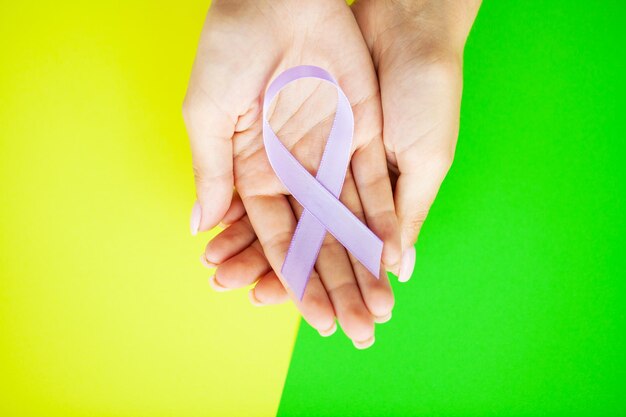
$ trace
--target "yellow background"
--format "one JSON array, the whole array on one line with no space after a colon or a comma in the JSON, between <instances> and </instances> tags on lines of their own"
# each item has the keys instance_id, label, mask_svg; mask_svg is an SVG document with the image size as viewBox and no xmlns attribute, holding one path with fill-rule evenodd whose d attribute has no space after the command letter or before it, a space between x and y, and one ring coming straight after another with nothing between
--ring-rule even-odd
<instances>
[{"instance_id":1,"label":"yellow background","mask_svg":"<svg viewBox=\"0 0 626 417\"><path fill-rule=\"evenodd\" d=\"M250 306L245 291L216 295L207 284L209 273L197 260L209 236L190 237L187 221L194 198L189 149L180 110L200 30L208 5L204 2L55 2L3 2L0 13L0 416L13 416L266 416L275 415L299 319L291 305L261 309Z\"/></svg>"}]
</instances>

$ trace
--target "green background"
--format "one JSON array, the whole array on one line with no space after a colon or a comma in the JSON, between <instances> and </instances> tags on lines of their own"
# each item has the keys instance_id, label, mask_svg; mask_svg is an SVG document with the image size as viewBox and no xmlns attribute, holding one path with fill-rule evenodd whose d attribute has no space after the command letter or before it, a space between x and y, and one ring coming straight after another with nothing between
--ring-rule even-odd
<instances>
[{"instance_id":1,"label":"green background","mask_svg":"<svg viewBox=\"0 0 626 417\"><path fill-rule=\"evenodd\" d=\"M465 49L465 82L460 135L455 161L417 243L416 269L410 283L394 285L397 301L392 321L377 328L377 343L367 351L355 351L349 341L339 334L324 340L306 324L301 325L280 406L278 416L407 416L412 415L445 416L626 415L626 361L624 191L626 146L624 136L625 38L623 2L521 1L486 1L483 5Z\"/></svg>"}]
</instances>

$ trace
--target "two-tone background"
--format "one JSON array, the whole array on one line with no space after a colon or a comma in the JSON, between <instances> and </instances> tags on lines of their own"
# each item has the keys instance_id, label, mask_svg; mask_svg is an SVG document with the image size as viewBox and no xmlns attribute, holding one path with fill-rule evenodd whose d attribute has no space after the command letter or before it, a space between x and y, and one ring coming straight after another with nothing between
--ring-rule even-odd
<instances>
[{"instance_id":1,"label":"two-tone background","mask_svg":"<svg viewBox=\"0 0 626 417\"><path fill-rule=\"evenodd\" d=\"M466 47L464 100L457 157L420 237L415 274L409 284L394 284L397 300L392 321L377 328L377 344L359 352L340 333L324 340L302 322L291 305L258 309L249 304L245 291L215 294L206 283L208 272L197 261L208 236L189 237L188 216L194 196L188 146L180 109L207 5L207 1L5 2L0 3L0 416L41 416L88 417L188 416L626 416L626 133L626 56L623 1L485 1Z\"/></svg>"}]
</instances>

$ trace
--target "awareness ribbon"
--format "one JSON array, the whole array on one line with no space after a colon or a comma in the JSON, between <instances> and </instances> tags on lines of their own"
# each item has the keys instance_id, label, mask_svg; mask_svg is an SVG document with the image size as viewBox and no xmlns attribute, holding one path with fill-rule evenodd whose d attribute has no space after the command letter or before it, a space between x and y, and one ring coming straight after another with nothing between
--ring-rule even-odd
<instances>
[{"instance_id":1,"label":"awareness ribbon","mask_svg":"<svg viewBox=\"0 0 626 417\"><path fill-rule=\"evenodd\" d=\"M383 242L338 200L342 188L349 162L354 128L354 119L350 103L334 78L324 69L314 66L297 66L284 71L269 85L264 98L263 109L263 135L266 152L271 166L282 183L304 208L291 242L281 272L291 290L301 300L327 230L365 266L368 271L379 278ZM337 90L338 102L334 120L316 177L309 173L280 141L267 120L267 112L272 101L281 90L290 83L303 78L313 78L325 81L335 86Z\"/></svg>"}]
</instances>

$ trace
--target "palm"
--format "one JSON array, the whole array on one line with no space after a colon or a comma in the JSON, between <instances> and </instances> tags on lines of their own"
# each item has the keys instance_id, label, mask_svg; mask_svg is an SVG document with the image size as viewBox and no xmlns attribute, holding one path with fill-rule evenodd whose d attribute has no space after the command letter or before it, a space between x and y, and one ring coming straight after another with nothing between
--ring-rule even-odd
<instances>
[{"instance_id":1,"label":"palm","mask_svg":"<svg viewBox=\"0 0 626 417\"><path fill-rule=\"evenodd\" d=\"M395 186L396 207L401 221L404 247L412 246L423 221L451 162L456 141L461 90L461 63L460 54L438 47L433 40L444 38L415 27L415 19L409 19L388 4L367 0L362 0L355 3L352 9L369 48L379 77L384 117L384 142L389 170ZM272 280L264 277L257 283L257 293L262 294L266 304L284 300L284 289L278 285L271 285ZM229 244L219 236L208 249L208 253ZM243 232L251 239L254 232L249 229ZM426 17L422 16L421 24L429 21ZM233 246L232 254L238 250Z\"/></svg>"},{"instance_id":2,"label":"palm","mask_svg":"<svg viewBox=\"0 0 626 417\"><path fill-rule=\"evenodd\" d=\"M248 255L246 262L218 268L220 284L227 280L229 273L243 277L235 286L251 283L245 277L283 277L268 270L279 271L301 210L275 175L265 154L262 137L261 100L266 83L288 67L307 64L318 65L328 70L338 81L353 107L355 122L352 164L340 199L364 221L374 219L369 225L386 241L398 236L390 218L395 217L389 181L384 166L384 150L381 139L382 120L377 83L370 56L353 16L348 8L336 1L302 2L277 2L270 7L244 8L229 4L209 12L187 96L211 96L205 101L203 115L209 112L222 114L221 120L213 118L210 128L217 137L232 137L232 167L217 159L210 161L223 167L223 176L231 175L249 218L245 219L257 235L259 241L241 249ZM329 328L335 313L347 334L356 342L372 338L373 314L382 311L385 316L394 302L387 279L377 280L367 274L331 236L327 236L302 303L296 302L309 322L320 330ZM336 105L335 91L311 80L301 80L279 94L270 113L269 122L283 142L310 172L314 173L320 161ZM191 138L194 157L210 158L205 143ZM220 218L227 212L228 201L218 201L209 205ZM250 262L252 256L266 255L269 264ZM371 185L359 195L356 188L363 183ZM245 25L233 25L232 19L245 20ZM194 119L189 117L188 125L193 125ZM276 22L289 22L277 27ZM212 179L222 181L219 174ZM203 221L207 217L203 205Z\"/></svg>"},{"instance_id":3,"label":"palm","mask_svg":"<svg viewBox=\"0 0 626 417\"><path fill-rule=\"evenodd\" d=\"M383 136L390 173L393 182L396 207L402 228L403 247L412 246L442 181L451 165L455 149L459 123L459 115L462 85L462 59L460 54L443 47L447 42L443 34L435 33L440 29L426 30L429 24L427 15L411 19L388 5L368 0L363 0L353 5L353 10L372 55L379 79L384 120Z\"/></svg>"}]
</instances>

